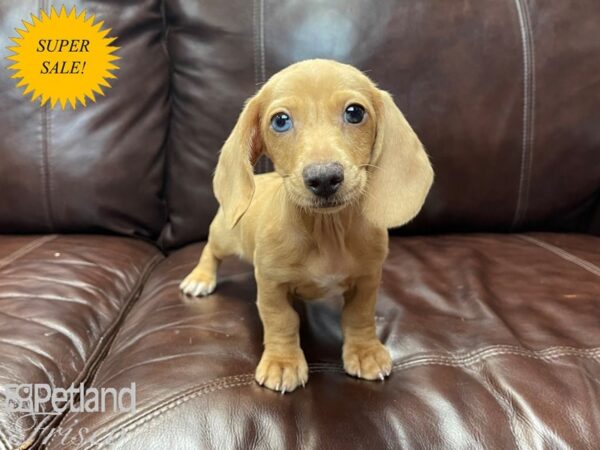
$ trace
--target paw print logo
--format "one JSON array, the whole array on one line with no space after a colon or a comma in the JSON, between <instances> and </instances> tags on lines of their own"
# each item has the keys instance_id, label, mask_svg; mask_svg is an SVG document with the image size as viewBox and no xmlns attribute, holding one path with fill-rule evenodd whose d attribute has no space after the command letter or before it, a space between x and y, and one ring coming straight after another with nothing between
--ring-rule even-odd
<instances>
[{"instance_id":1,"label":"paw print logo","mask_svg":"<svg viewBox=\"0 0 600 450\"><path fill-rule=\"evenodd\" d=\"M6 401L5 405L7 411L14 412L33 412L33 386L30 384L10 384L4 386Z\"/></svg>"}]
</instances>

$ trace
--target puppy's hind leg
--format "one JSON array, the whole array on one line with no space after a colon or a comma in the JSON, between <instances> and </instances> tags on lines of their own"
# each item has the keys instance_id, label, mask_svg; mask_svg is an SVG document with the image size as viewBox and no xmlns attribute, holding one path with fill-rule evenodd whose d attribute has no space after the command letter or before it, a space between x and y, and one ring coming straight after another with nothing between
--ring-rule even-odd
<instances>
[{"instance_id":1,"label":"puppy's hind leg","mask_svg":"<svg viewBox=\"0 0 600 450\"><path fill-rule=\"evenodd\" d=\"M221 261L227 255L233 254L234 242L235 242L231 232L227 230L224 221L222 210L220 209L211 224L209 231L208 241L202 252L199 262L192 272L182 281L179 287L186 294L194 296L205 296L211 294L215 289L217 281L217 271Z\"/></svg>"},{"instance_id":2,"label":"puppy's hind leg","mask_svg":"<svg viewBox=\"0 0 600 450\"><path fill-rule=\"evenodd\" d=\"M181 283L178 288L185 294L196 297L211 295L217 285L217 272L222 259L230 255L236 254L236 245L237 239L235 233L227 228L223 214L223 210L220 209L210 225L208 236L208 241L205 246L197 266L190 273Z\"/></svg>"},{"instance_id":3,"label":"puppy's hind leg","mask_svg":"<svg viewBox=\"0 0 600 450\"><path fill-rule=\"evenodd\" d=\"M181 282L179 287L184 294L195 296L206 296L210 294L215 290L217 279L217 272L220 261L214 254L209 241L204 248L199 261L197 265L191 273L187 275L185 279Z\"/></svg>"}]
</instances>

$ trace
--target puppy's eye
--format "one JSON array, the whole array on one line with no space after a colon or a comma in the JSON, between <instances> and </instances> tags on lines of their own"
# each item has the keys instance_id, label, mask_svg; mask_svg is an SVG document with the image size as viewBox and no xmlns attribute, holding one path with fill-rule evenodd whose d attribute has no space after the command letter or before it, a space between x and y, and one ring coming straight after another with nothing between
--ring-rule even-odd
<instances>
[{"instance_id":1,"label":"puppy's eye","mask_svg":"<svg viewBox=\"0 0 600 450\"><path fill-rule=\"evenodd\" d=\"M364 118L365 112L365 108L358 104L351 104L345 109L344 116L344 120L348 123L353 124L357 124L362 122Z\"/></svg>"},{"instance_id":2,"label":"puppy's eye","mask_svg":"<svg viewBox=\"0 0 600 450\"><path fill-rule=\"evenodd\" d=\"M271 122L271 126L274 131L281 133L288 131L292 126L292 122L291 118L288 114L280 112L282 113L277 113L272 117Z\"/></svg>"}]
</instances>

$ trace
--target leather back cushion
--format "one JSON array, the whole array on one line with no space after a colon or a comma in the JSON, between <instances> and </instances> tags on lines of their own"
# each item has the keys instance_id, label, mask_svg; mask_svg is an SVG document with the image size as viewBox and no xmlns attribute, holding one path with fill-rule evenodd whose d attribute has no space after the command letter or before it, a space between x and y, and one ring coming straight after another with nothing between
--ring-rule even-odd
<instances>
[{"instance_id":1,"label":"leather back cushion","mask_svg":"<svg viewBox=\"0 0 600 450\"><path fill-rule=\"evenodd\" d=\"M243 103L269 76L294 61L315 57L333 58L359 66L384 89L390 91L426 146L436 171L436 180L422 213L406 228L407 232L544 229L588 231L599 196L600 162L600 48L597 26L600 16L600 3L595 0L552 0L545 2L474 0L459 2L420 1L302 0L281 2L272 0L200 1L166 0L167 43L172 63L172 115L168 149L168 181L166 193L169 209L169 223L162 233L162 243L168 248L205 237L216 206L210 183L219 149L232 128Z\"/></svg>"},{"instance_id":2,"label":"leather back cushion","mask_svg":"<svg viewBox=\"0 0 600 450\"><path fill-rule=\"evenodd\" d=\"M107 22L119 40L120 69L107 96L77 111L42 108L21 95L6 69L0 75L0 193L0 232L53 232L101 230L159 238L166 248L204 238L217 206L212 193L211 180L219 149L233 126L242 104L269 76L294 61L314 57L334 58L358 66L391 93L427 147L436 171L436 181L421 215L404 229L409 232L542 229L580 231L598 231L600 163L600 39L596 39L600 4L593 0L553 0L546 2L471 0L457 4L432 0L364 2L360 0L253 1L177 0L118 1L65 2L88 10ZM8 56L7 44L21 20L48 2L10 0L1 5L0 57Z\"/></svg>"},{"instance_id":3,"label":"leather back cushion","mask_svg":"<svg viewBox=\"0 0 600 450\"><path fill-rule=\"evenodd\" d=\"M84 108L79 106L76 111L44 108L21 95L7 69L0 71L0 201L0 233L19 232L56 232L106 230L124 234L156 237L164 224L166 214L162 195L164 166L164 145L168 124L168 90L169 76L168 61L162 40L163 23L159 1L113 1L69 1L60 3L93 13L112 29L111 36L118 36L115 45L120 46L117 79L110 81L113 87ZM3 60L10 53L6 49L17 27L32 13L38 13L41 6L47 7L49 2L11 0L2 2L0 9L0 55Z\"/></svg>"}]
</instances>

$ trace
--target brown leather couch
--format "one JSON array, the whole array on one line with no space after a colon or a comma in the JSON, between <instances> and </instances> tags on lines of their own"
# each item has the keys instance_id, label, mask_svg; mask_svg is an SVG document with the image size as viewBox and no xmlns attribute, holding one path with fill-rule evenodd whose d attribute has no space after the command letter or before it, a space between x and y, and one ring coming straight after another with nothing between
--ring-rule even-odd
<instances>
[{"instance_id":1,"label":"brown leather couch","mask_svg":"<svg viewBox=\"0 0 600 450\"><path fill-rule=\"evenodd\" d=\"M104 98L77 111L43 108L22 96L7 70L0 72L0 448L101 448L138 449L255 448L594 449L600 446L600 28L599 0L466 0L460 1L410 0L253 0L64 1L98 15L118 38L120 71ZM421 215L405 228L393 232L377 308L378 333L393 355L394 372L386 382L360 381L343 374L338 299L297 305L302 317L302 343L311 371L308 387L284 396L256 386L252 376L261 352L261 326L254 303L255 286L251 267L234 260L225 262L216 294L191 302L179 295L178 282L195 264L216 206L210 183L219 148L230 131L243 102L268 77L291 62L310 57L334 58L357 65L392 94L428 149L437 177ZM6 408L7 384L47 384L57 386L127 387L136 382L136 412L25 414ZM1 56L22 19L55 1L5 0L0 5ZM270 163L262 160L256 170L267 171Z\"/></svg>"}]
</instances>

